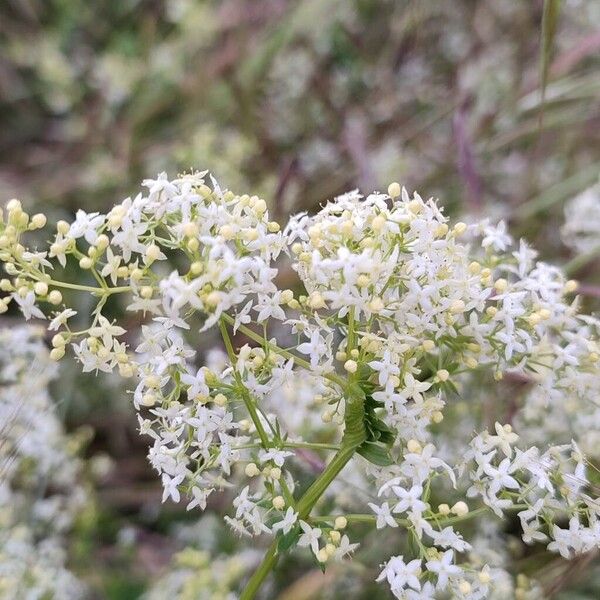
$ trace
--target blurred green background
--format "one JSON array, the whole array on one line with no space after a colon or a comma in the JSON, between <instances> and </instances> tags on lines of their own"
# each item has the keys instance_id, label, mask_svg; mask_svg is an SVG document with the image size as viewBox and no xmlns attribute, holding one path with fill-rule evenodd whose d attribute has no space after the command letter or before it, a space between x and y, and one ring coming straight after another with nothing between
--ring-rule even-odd
<instances>
[{"instance_id":1,"label":"blurred green background","mask_svg":"<svg viewBox=\"0 0 600 600\"><path fill-rule=\"evenodd\" d=\"M600 270L597 261L580 259L559 239L565 202L597 181L600 174L600 2L579 0L557 2L500 0L381 1L367 0L223 0L5 0L0 5L0 186L3 198L19 197L27 207L61 219L78 208L103 211L124 197L137 193L140 180L166 170L171 175L190 169L210 169L225 187L264 196L278 221L299 210L311 210L331 196L355 188L385 190L391 180L436 197L456 216L474 214L507 219L513 232L535 243L544 259L570 264L573 275L584 281L587 303L598 302ZM160 484L145 462L145 441L139 438L128 398L115 382L76 375L76 367L66 367L57 391L69 428L87 432L91 479L95 482L95 502L81 519L72 554L76 570L88 581L96 598L137 599L151 579L164 572L180 543L172 528L186 516L177 506L160 504ZM313 587L307 596L288 586L303 570L292 560L279 581L280 599L388 597L383 589L337 587L326 594ZM213 551L230 552L231 544L206 520ZM584 565L581 598L598 598L587 587ZM207 545L200 533L190 541Z\"/></svg>"}]
</instances>

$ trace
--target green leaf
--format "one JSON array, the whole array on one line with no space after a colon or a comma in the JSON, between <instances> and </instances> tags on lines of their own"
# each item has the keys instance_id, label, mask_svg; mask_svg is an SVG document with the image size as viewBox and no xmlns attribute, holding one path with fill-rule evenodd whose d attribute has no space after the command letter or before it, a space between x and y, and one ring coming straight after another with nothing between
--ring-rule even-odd
<instances>
[{"instance_id":1,"label":"green leaf","mask_svg":"<svg viewBox=\"0 0 600 600\"><path fill-rule=\"evenodd\" d=\"M384 421L375 416L374 417L370 419L373 427L375 427L379 432L393 434L394 430L387 426Z\"/></svg>"},{"instance_id":2,"label":"green leaf","mask_svg":"<svg viewBox=\"0 0 600 600\"><path fill-rule=\"evenodd\" d=\"M391 448L396 438L395 434L391 432L388 432L383 430L379 430L380 434L379 439L381 443Z\"/></svg>"},{"instance_id":3,"label":"green leaf","mask_svg":"<svg viewBox=\"0 0 600 600\"><path fill-rule=\"evenodd\" d=\"M378 466L390 466L393 462L389 454L389 450L388 446L380 443L367 441L362 444L357 450L357 453L370 462Z\"/></svg>"},{"instance_id":4,"label":"green leaf","mask_svg":"<svg viewBox=\"0 0 600 600\"><path fill-rule=\"evenodd\" d=\"M444 390L447 393L452 393L460 397L460 393L454 382L450 380L447 381L440 385L440 388Z\"/></svg>"},{"instance_id":5,"label":"green leaf","mask_svg":"<svg viewBox=\"0 0 600 600\"><path fill-rule=\"evenodd\" d=\"M562 179L557 183L551 187L545 190L538 196L530 199L518 207L515 211L514 216L521 220L525 220L545 211L549 210L553 206L562 202L597 180L600 169L600 163L596 162L586 166L569 177Z\"/></svg>"},{"instance_id":6,"label":"green leaf","mask_svg":"<svg viewBox=\"0 0 600 600\"><path fill-rule=\"evenodd\" d=\"M297 542L300 536L300 529L298 525L292 529L286 534L279 537L278 541L277 550L282 553L285 552L297 544Z\"/></svg>"},{"instance_id":7,"label":"green leaf","mask_svg":"<svg viewBox=\"0 0 600 600\"><path fill-rule=\"evenodd\" d=\"M363 363L360 363L356 375L358 379L365 382L363 388L367 386L367 381L373 372L374 371L370 367Z\"/></svg>"}]
</instances>

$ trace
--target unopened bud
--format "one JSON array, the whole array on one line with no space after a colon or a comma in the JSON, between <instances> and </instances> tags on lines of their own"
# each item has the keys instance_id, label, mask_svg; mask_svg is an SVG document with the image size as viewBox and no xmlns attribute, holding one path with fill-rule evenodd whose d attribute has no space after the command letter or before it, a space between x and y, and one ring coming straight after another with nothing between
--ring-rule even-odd
<instances>
[{"instance_id":1,"label":"unopened bud","mask_svg":"<svg viewBox=\"0 0 600 600\"><path fill-rule=\"evenodd\" d=\"M388 194L391 198L395 198L401 195L401 188L398 182L392 182L388 187Z\"/></svg>"}]
</instances>

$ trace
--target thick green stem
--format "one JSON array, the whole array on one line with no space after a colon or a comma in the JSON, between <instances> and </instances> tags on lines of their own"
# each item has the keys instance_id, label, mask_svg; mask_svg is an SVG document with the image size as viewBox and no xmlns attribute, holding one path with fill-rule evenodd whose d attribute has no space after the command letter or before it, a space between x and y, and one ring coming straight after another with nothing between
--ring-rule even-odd
<instances>
[{"instance_id":1,"label":"thick green stem","mask_svg":"<svg viewBox=\"0 0 600 600\"><path fill-rule=\"evenodd\" d=\"M352 446L342 446L325 469L302 496L297 505L298 514L300 519L307 518L315 504L349 461L356 451L356 447Z\"/></svg>"},{"instance_id":2,"label":"thick green stem","mask_svg":"<svg viewBox=\"0 0 600 600\"><path fill-rule=\"evenodd\" d=\"M366 440L366 432L364 424L364 394L360 388L351 382L346 381L336 374L331 373L324 376L338 385L345 391L346 401L345 430L341 445L330 462L298 501L295 508L299 519L303 520L307 519L311 511L323 494L351 459L359 447ZM267 551L261 563L249 580L239 600L253 600L265 579L274 568L278 559L278 539L275 539ZM271 351L278 353L284 357L293 359L297 364L307 369L311 368L309 363L286 350L280 348L241 324L239 329L250 338L269 347ZM225 322L233 323L233 318L223 313L220 325L229 353L233 356L233 351L226 328Z\"/></svg>"},{"instance_id":3,"label":"thick green stem","mask_svg":"<svg viewBox=\"0 0 600 600\"><path fill-rule=\"evenodd\" d=\"M307 518L315 504L355 453L356 446L343 444L325 469L304 494L297 503L298 518L303 520ZM278 557L277 552L278 540L276 539L270 546L261 563L248 582L239 600L253 600L265 579L276 565Z\"/></svg>"},{"instance_id":4,"label":"thick green stem","mask_svg":"<svg viewBox=\"0 0 600 600\"><path fill-rule=\"evenodd\" d=\"M366 434L362 417L364 410L364 396L353 394L348 397L346 401L345 431L341 446L325 469L317 478L298 501L296 508L298 515L298 519L306 520L316 503L345 466L351 459L360 445L366 440ZM277 562L277 546L278 540L275 540L267 552L261 564L252 576L239 600L253 600L264 580L275 566Z\"/></svg>"},{"instance_id":5,"label":"thick green stem","mask_svg":"<svg viewBox=\"0 0 600 600\"><path fill-rule=\"evenodd\" d=\"M239 600L253 600L255 597L263 582L276 565L277 561L277 552L278 540L276 539L272 543L259 566L253 574L248 582L241 595Z\"/></svg>"}]
</instances>

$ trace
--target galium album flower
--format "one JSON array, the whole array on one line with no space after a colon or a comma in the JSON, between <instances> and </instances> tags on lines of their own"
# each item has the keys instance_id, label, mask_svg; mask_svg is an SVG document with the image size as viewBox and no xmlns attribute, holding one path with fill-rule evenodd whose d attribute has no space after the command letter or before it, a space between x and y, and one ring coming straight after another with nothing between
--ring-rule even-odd
<instances>
[{"instance_id":1,"label":"galium album flower","mask_svg":"<svg viewBox=\"0 0 600 600\"><path fill-rule=\"evenodd\" d=\"M575 282L567 281L560 269L536 260L536 253L523 241L515 245L503 222L451 223L438 203L391 184L387 193L347 193L325 204L317 214L294 215L283 229L269 217L265 199L225 191L205 172L168 179L165 174L143 182L144 191L102 214L78 212L74 223L59 222L48 250L27 249L26 233L46 220L25 214L19 201L10 201L0 229L0 256L9 277L0 286L7 294L0 307L16 302L27 319L46 316L54 333L52 357L61 360L70 346L84 371L116 371L131 379L140 432L150 440L149 460L163 482L163 500L186 501L188 510L205 508L211 495L225 489L236 489L226 521L237 535L273 537L262 563L247 583L241 599L253 598L282 553L305 546L320 566L352 555L360 541L352 539L353 520L395 530L399 547L380 573L396 598L494 598L513 585L506 560L489 551L490 561L482 564L474 544L490 547L481 537L468 538L462 525L479 518L516 519L522 526L524 543L540 543L566 559L599 546L598 504L584 451L594 451L589 425L572 431L570 419L561 419L568 394L581 403L599 379L598 320L578 313ZM461 393L498 382L507 374L520 376L531 384L522 412L513 418L505 405L484 410L484 404L473 401L466 416L460 417ZM86 328L74 330L69 323L75 312L63 300L63 291L92 295L97 305ZM146 320L140 332L128 332L124 323L109 320L105 303L114 296ZM199 370L193 342L211 327L219 330L224 344ZM529 423L539 418L543 401L557 414L551 439L536 439ZM296 477L306 450L321 458L321 471L307 488ZM337 475L363 481L372 498L343 500L344 487ZM61 279L61 266L76 260L83 274L75 282ZM292 289L280 289L278 275L289 264L298 277ZM234 333L248 340L237 348ZM597 419L595 406L586 410Z\"/></svg>"}]
</instances>

